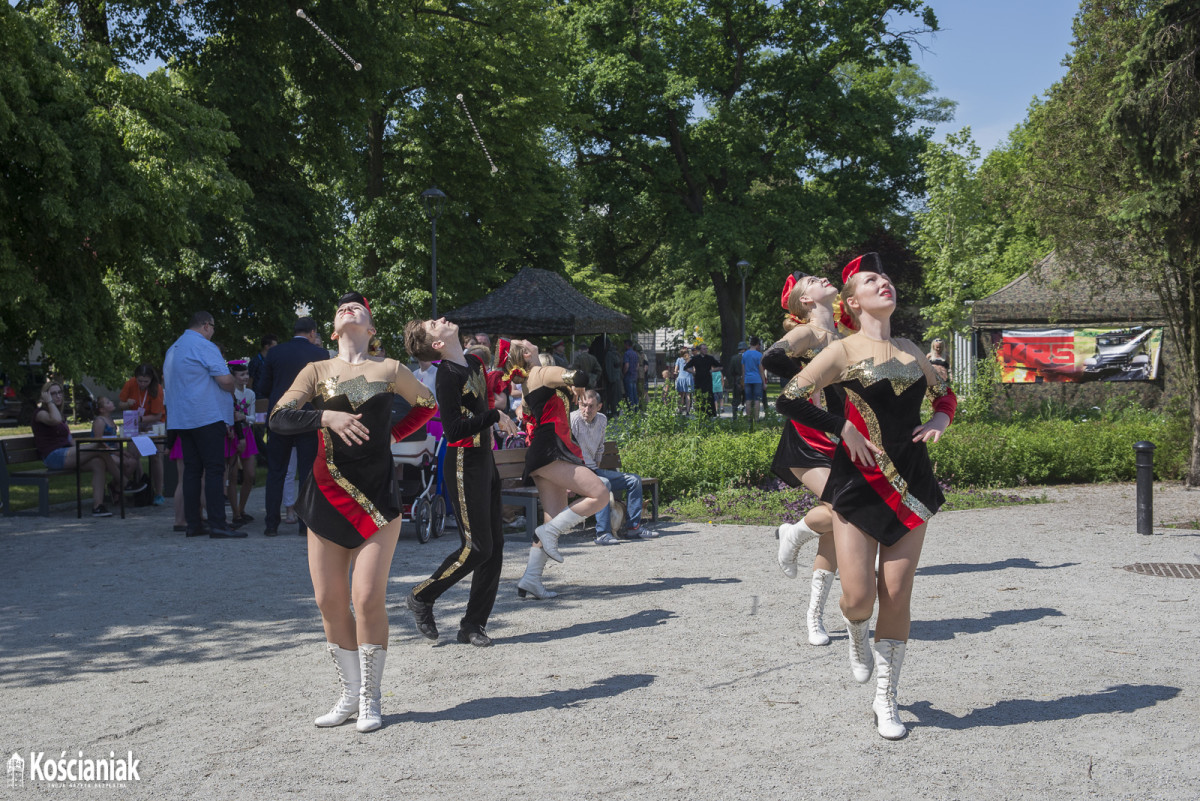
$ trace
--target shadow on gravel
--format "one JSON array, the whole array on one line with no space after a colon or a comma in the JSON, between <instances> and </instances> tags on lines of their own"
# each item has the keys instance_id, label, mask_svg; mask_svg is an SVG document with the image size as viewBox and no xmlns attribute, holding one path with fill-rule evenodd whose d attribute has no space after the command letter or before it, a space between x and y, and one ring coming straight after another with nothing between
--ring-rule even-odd
<instances>
[{"instance_id":1,"label":"shadow on gravel","mask_svg":"<svg viewBox=\"0 0 1200 801\"><path fill-rule=\"evenodd\" d=\"M209 662L243 663L273 657L281 647L306 647L320 638L320 625L305 565L305 551L298 537L277 543L199 540L135 535L126 538L109 532L48 538L45 547L26 547L13 558L19 566L0 585L0 687L27 687L84 680L95 674L109 674L149 667ZM264 626L269 627L270 639L264 642Z\"/></svg>"},{"instance_id":2,"label":"shadow on gravel","mask_svg":"<svg viewBox=\"0 0 1200 801\"><path fill-rule=\"evenodd\" d=\"M920 576L951 575L998 571L1013 568L1019 569L1046 570L1058 569L1078 565L1079 563L1071 562L1054 565L1042 565L1032 560L1025 558L1011 558L1000 561L974 564L970 563L957 563L919 567L915 574Z\"/></svg>"},{"instance_id":3,"label":"shadow on gravel","mask_svg":"<svg viewBox=\"0 0 1200 801\"><path fill-rule=\"evenodd\" d=\"M1016 609L993 612L982 618L953 618L941 620L912 620L910 638L920 640L951 640L958 634L974 634L990 632L1002 626L1028 623L1046 618L1065 616L1058 609L1041 608Z\"/></svg>"},{"instance_id":4,"label":"shadow on gravel","mask_svg":"<svg viewBox=\"0 0 1200 801\"><path fill-rule=\"evenodd\" d=\"M383 716L385 725L413 722L470 721L543 710L572 708L589 701L615 697L627 691L649 687L657 677L649 674L619 674L595 682L585 687L557 690L531 696L502 696L474 699L444 710L425 712L409 712L401 714Z\"/></svg>"},{"instance_id":5,"label":"shadow on gravel","mask_svg":"<svg viewBox=\"0 0 1200 801\"><path fill-rule=\"evenodd\" d=\"M1181 692L1180 688L1163 685L1139 685L1121 684L1096 693L1073 695L1053 700L1014 699L1000 701L991 706L974 710L960 717L935 708L926 700L902 706L916 717L920 725L951 730L961 730L980 727L994 727L1074 719L1098 714L1130 713L1174 698Z\"/></svg>"},{"instance_id":6,"label":"shadow on gravel","mask_svg":"<svg viewBox=\"0 0 1200 801\"><path fill-rule=\"evenodd\" d=\"M497 646L506 646L511 644L547 642L592 634L613 634L643 628L665 625L668 620L676 617L676 613L661 609L653 609L638 612L627 616L604 621L595 621L581 622L562 628L553 630L533 632L512 637L505 637L497 641Z\"/></svg>"},{"instance_id":7,"label":"shadow on gravel","mask_svg":"<svg viewBox=\"0 0 1200 801\"><path fill-rule=\"evenodd\" d=\"M565 598L572 601L622 597L630 595L639 595L650 592L677 590L690 585L717 585L742 583L740 578L717 578L697 576L698 577L656 577L637 584L613 584L573 588Z\"/></svg>"}]
</instances>

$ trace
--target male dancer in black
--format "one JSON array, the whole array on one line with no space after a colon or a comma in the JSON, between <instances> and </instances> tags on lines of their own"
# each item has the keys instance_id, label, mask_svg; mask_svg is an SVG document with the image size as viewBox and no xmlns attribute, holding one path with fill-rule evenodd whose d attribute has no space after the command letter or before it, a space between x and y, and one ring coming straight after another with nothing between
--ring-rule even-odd
<instances>
[{"instance_id":1,"label":"male dancer in black","mask_svg":"<svg viewBox=\"0 0 1200 801\"><path fill-rule=\"evenodd\" d=\"M410 321L405 327L405 344L410 356L425 361L439 361L435 381L435 395L448 447L444 463L445 479L461 539L461 548L448 556L431 576L413 589L406 600L419 632L433 641L439 637L432 609L438 597L467 575L474 572L467 608L458 633L457 641L483 647L492 643L484 630L495 601L501 572L503 552L500 484L492 451L492 426L498 423L505 434L517 434L517 426L510 418L489 407L485 365L475 356L464 354L458 334L458 326L443 319Z\"/></svg>"}]
</instances>

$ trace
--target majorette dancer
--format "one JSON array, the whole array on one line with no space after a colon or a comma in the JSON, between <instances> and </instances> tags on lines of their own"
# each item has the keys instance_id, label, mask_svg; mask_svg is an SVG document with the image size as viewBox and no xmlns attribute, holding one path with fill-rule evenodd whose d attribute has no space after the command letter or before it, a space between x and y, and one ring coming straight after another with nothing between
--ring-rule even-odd
<instances>
[{"instance_id":1,"label":"majorette dancer","mask_svg":"<svg viewBox=\"0 0 1200 801\"><path fill-rule=\"evenodd\" d=\"M786 381L792 378L822 350L840 337L836 329L833 306L838 290L825 278L794 273L785 282L780 303L788 313L784 320L785 336L769 348L763 356L763 364ZM800 547L814 537L820 537L812 571L810 600L807 615L808 642L816 646L827 645L830 640L823 623L823 610L833 582L837 564L833 535L832 511L827 503L819 503L798 523L780 525L777 532L779 542L777 559L785 575L795 579ZM791 408L797 402L817 402L815 396L808 401L782 401L777 407L790 418L783 431L772 465L773 472L790 487L804 486L821 498L839 438L801 423ZM838 387L826 387L822 399L827 409L840 410L846 399Z\"/></svg>"},{"instance_id":2,"label":"majorette dancer","mask_svg":"<svg viewBox=\"0 0 1200 801\"><path fill-rule=\"evenodd\" d=\"M388 575L401 524L400 511L393 501L391 438L402 439L426 424L436 410L433 396L406 367L392 359L367 356L370 339L375 332L367 299L355 291L340 298L333 324L333 337L338 343L338 358L307 364L273 410L269 425L273 432L292 435L319 429L318 450L312 473L301 488L295 507L308 527L308 562L327 641L326 646L337 668L342 694L332 710L315 721L318 727L339 726L357 712L357 730L364 733L381 727L381 680L387 654L388 624L385 602ZM413 408L393 429L390 421L394 394L402 395ZM323 410L301 408L318 396L323 402Z\"/></svg>"},{"instance_id":3,"label":"majorette dancer","mask_svg":"<svg viewBox=\"0 0 1200 801\"><path fill-rule=\"evenodd\" d=\"M541 364L536 346L524 340L512 340L505 379L521 384L523 397L521 413L533 425L524 470L524 483L536 485L544 511L551 519L535 529L536 542L532 545L526 571L518 583L518 596L529 594L538 599L554 598L557 594L543 587L542 574L547 560L564 561L557 545L560 535L609 504L609 492L598 476L585 465L580 449L572 438L569 419L570 401L567 388L586 388L588 377L583 371ZM581 496L571 505L567 505L569 491Z\"/></svg>"},{"instance_id":4,"label":"majorette dancer","mask_svg":"<svg viewBox=\"0 0 1200 801\"><path fill-rule=\"evenodd\" d=\"M828 345L785 387L779 402L810 427L841 437L841 446L835 452L822 499L833 506L836 550L842 587L841 607L849 634L850 661L854 679L863 684L878 670L873 710L880 736L898 740L908 733L899 717L896 693L910 628L910 599L927 523L944 502L925 444L937 441L953 417L957 399L913 342L892 338L890 319L897 305L896 292L876 253L855 258L843 271L842 307L858 324L858 332ZM823 409L805 402L817 388L837 384L847 394L844 409ZM880 603L873 650L868 642L870 620L877 596ZM924 395L930 395L935 413L926 424L919 418Z\"/></svg>"}]
</instances>

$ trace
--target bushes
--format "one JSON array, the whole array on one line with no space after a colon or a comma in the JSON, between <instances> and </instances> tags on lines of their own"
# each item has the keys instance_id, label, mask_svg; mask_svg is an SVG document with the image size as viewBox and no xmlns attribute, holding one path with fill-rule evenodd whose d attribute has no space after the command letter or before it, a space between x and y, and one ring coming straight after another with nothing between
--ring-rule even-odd
<instances>
[{"instance_id":1,"label":"bushes","mask_svg":"<svg viewBox=\"0 0 1200 801\"><path fill-rule=\"evenodd\" d=\"M1079 483L1130 480L1135 478L1134 443L1143 439L1156 443L1155 470L1157 478L1179 478L1187 458L1189 440L1184 420L1143 414L1139 419L1070 421L1054 420L1013 424L987 423L966 423L951 426L940 442L931 446L930 451L938 477L954 486L1018 486L1024 484Z\"/></svg>"},{"instance_id":2,"label":"bushes","mask_svg":"<svg viewBox=\"0 0 1200 801\"><path fill-rule=\"evenodd\" d=\"M632 473L660 478L662 493L668 498L708 493L734 486L757 486L770 477L770 465L780 434L779 429L759 429L751 434L712 429L703 432L688 430L672 434L629 440L621 445L622 468Z\"/></svg>"},{"instance_id":3,"label":"bushes","mask_svg":"<svg viewBox=\"0 0 1200 801\"><path fill-rule=\"evenodd\" d=\"M1012 487L1028 484L1074 483L1131 480L1136 475L1132 444L1144 439L1156 443L1156 475L1167 480L1182 476L1190 441L1186 419L1145 414L1120 420L1092 419L1080 421L1055 420L1009 424L973 422L955 423L930 451L939 478L955 487ZM677 430L627 436L621 444L622 461L628 471L660 478L666 499L700 495L734 487L756 487L771 479L770 465L781 432L778 427L758 428L753 432L727 430L718 424L684 425Z\"/></svg>"}]
</instances>

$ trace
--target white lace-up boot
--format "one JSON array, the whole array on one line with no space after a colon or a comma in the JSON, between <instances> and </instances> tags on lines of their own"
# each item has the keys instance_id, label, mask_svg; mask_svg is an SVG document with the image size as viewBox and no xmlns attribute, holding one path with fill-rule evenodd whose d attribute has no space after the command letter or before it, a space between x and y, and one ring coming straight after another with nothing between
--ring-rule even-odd
<instances>
[{"instance_id":1,"label":"white lace-up boot","mask_svg":"<svg viewBox=\"0 0 1200 801\"><path fill-rule=\"evenodd\" d=\"M358 654L362 679L359 700L357 727L358 732L371 732L382 726L381 710L381 683L387 652L381 645L360 644Z\"/></svg>"},{"instance_id":2,"label":"white lace-up boot","mask_svg":"<svg viewBox=\"0 0 1200 801\"><path fill-rule=\"evenodd\" d=\"M874 659L873 650L869 641L870 627L870 618L855 622L847 619L843 616L849 637L849 654L853 677L859 683L865 683L869 681L874 669Z\"/></svg>"},{"instance_id":3,"label":"white lace-up boot","mask_svg":"<svg viewBox=\"0 0 1200 801\"><path fill-rule=\"evenodd\" d=\"M343 649L332 643L326 643L326 648L335 664L341 689L341 696L330 712L316 719L314 724L319 727L329 727L338 726L344 723L359 710L359 699L361 680L361 672L358 651Z\"/></svg>"},{"instance_id":4,"label":"white lace-up boot","mask_svg":"<svg viewBox=\"0 0 1200 801\"><path fill-rule=\"evenodd\" d=\"M799 551L803 545L813 539L818 538L819 534L810 528L803 519L794 524L781 524L777 530L777 537L779 541L777 560L784 574L789 578L796 578L798 571L798 564Z\"/></svg>"},{"instance_id":5,"label":"white lace-up boot","mask_svg":"<svg viewBox=\"0 0 1200 801\"><path fill-rule=\"evenodd\" d=\"M899 718L897 696L899 676L906 649L906 641L883 639L875 643L875 655L877 667L877 685L875 697L872 705L878 732L884 739L897 740L904 738L909 733Z\"/></svg>"},{"instance_id":6,"label":"white lace-up boot","mask_svg":"<svg viewBox=\"0 0 1200 801\"><path fill-rule=\"evenodd\" d=\"M830 639L823 623L823 612L834 578L833 572L818 568L812 572L810 602L807 614L808 640L810 645L819 646L829 645Z\"/></svg>"},{"instance_id":7,"label":"white lace-up boot","mask_svg":"<svg viewBox=\"0 0 1200 801\"><path fill-rule=\"evenodd\" d=\"M535 532L547 556L561 563L565 560L558 549L558 540L561 535L585 520L568 506L548 522L536 528Z\"/></svg>"},{"instance_id":8,"label":"white lace-up boot","mask_svg":"<svg viewBox=\"0 0 1200 801\"><path fill-rule=\"evenodd\" d=\"M557 597L558 593L545 588L542 582L542 576L548 557L543 547L535 545L530 548L529 560L524 574L517 584L517 596L524 598L528 594L539 600Z\"/></svg>"}]
</instances>

